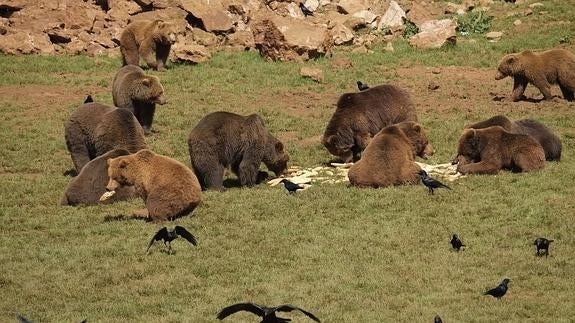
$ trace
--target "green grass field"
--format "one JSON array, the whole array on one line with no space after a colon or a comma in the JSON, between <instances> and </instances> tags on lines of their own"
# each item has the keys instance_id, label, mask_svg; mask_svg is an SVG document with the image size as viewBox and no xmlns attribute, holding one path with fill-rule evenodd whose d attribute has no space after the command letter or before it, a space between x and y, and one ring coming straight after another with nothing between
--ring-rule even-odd
<instances>
[{"instance_id":1,"label":"green grass field","mask_svg":"<svg viewBox=\"0 0 575 323\"><path fill-rule=\"evenodd\" d=\"M572 322L575 317L575 219L575 104L563 101L532 103L493 102L490 90L509 96L513 81L493 81L497 60L506 53L527 49L557 48L565 37L575 43L575 4L560 0L544 1L546 13L525 17L501 14L491 29L507 32L501 42L489 43L480 35L461 39L455 47L418 52L402 41L394 42L395 52L385 52L382 45L366 56L338 50L335 55L351 58L354 67L343 71L331 68L331 57L305 63L269 63L254 52L215 55L211 61L198 66L174 65L160 76L170 102L156 111L154 126L159 132L147 138L150 149L189 164L187 135L202 116L220 109L243 114L261 113L273 133L283 140L292 158L290 164L308 167L324 164L332 158L318 141L341 93L354 90L357 78L373 85L390 81L405 87L415 99L420 118L437 152L429 163L443 163L452 159L463 125L503 112L511 118L531 117L546 123L563 139L563 161L549 164L543 171L526 174L501 173L495 176L472 176L450 183L454 191L440 191L430 197L423 186L406 186L381 189L356 189L343 184L317 185L290 197L283 189L263 184L251 189L232 188L224 192L207 192L193 215L176 220L196 235L200 244L194 248L179 240L174 243L175 255L162 254L159 243L147 257L144 250L155 231L164 225L122 218L143 205L140 199L105 206L85 207L61 207L57 205L70 178L62 174L73 166L62 135L65 121L88 94L111 105L111 81L121 61L116 58L0 56L0 199L0 322L14 322L17 311L38 322L144 322L215 322L220 308L242 300L271 305L291 303L314 313L324 322L431 322L437 313L447 322ZM506 277L511 279L509 292L500 302L482 294ZM322 68L326 80L321 84L299 77L299 69L305 65ZM540 235L553 239L549 258L536 258L533 240ZM468 248L460 253L451 251L448 241L457 232ZM253 315L242 313L226 319L231 322L258 322ZM518 17L530 28L514 33L512 22ZM431 81L442 84L438 93L419 88ZM297 322L308 322L302 314L285 314ZM493 10L505 12L515 7L498 3ZM427 69L440 69L440 75L426 73ZM529 96L541 95L530 86ZM574 43L561 45L574 51Z\"/></svg>"}]
</instances>

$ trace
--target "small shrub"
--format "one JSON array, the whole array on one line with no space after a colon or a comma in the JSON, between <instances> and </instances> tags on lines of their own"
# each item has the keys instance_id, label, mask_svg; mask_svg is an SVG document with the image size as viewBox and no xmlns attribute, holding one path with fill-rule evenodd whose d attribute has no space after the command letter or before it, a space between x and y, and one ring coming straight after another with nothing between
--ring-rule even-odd
<instances>
[{"instance_id":1,"label":"small shrub","mask_svg":"<svg viewBox=\"0 0 575 323\"><path fill-rule=\"evenodd\" d=\"M416 34L419 32L419 28L412 22L410 20L404 19L405 27L403 34L403 37L407 39Z\"/></svg>"},{"instance_id":2,"label":"small shrub","mask_svg":"<svg viewBox=\"0 0 575 323\"><path fill-rule=\"evenodd\" d=\"M481 34L485 33L490 29L493 16L488 15L485 11L479 10L474 10L469 12L464 15L458 16L457 20L458 30L462 35L475 34Z\"/></svg>"}]
</instances>

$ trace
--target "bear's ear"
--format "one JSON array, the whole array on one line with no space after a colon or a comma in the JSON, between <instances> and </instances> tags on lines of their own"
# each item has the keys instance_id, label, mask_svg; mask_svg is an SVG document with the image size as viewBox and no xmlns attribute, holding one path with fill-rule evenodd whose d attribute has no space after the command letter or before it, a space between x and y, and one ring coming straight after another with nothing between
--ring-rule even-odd
<instances>
[{"instance_id":1,"label":"bear's ear","mask_svg":"<svg viewBox=\"0 0 575 323\"><path fill-rule=\"evenodd\" d=\"M151 83L151 82L150 78L146 78L148 77L144 78L142 81L142 84L147 87L149 87Z\"/></svg>"},{"instance_id":2,"label":"bear's ear","mask_svg":"<svg viewBox=\"0 0 575 323\"><path fill-rule=\"evenodd\" d=\"M278 141L278 142L275 143L275 148L277 152L282 152L284 148L284 145L282 143Z\"/></svg>"},{"instance_id":3,"label":"bear's ear","mask_svg":"<svg viewBox=\"0 0 575 323\"><path fill-rule=\"evenodd\" d=\"M126 167L128 163L125 159L121 159L119 162L118 167L120 168L124 168Z\"/></svg>"},{"instance_id":4,"label":"bear's ear","mask_svg":"<svg viewBox=\"0 0 575 323\"><path fill-rule=\"evenodd\" d=\"M413 130L418 133L422 132L421 131L421 125L416 123L413 126Z\"/></svg>"},{"instance_id":5,"label":"bear's ear","mask_svg":"<svg viewBox=\"0 0 575 323\"><path fill-rule=\"evenodd\" d=\"M476 129L470 128L466 129L465 129L463 134L464 136L468 136L472 138L474 138L476 135Z\"/></svg>"},{"instance_id":6,"label":"bear's ear","mask_svg":"<svg viewBox=\"0 0 575 323\"><path fill-rule=\"evenodd\" d=\"M506 60L506 63L511 64L515 62L516 60L516 56L512 54L513 55L509 55Z\"/></svg>"}]
</instances>

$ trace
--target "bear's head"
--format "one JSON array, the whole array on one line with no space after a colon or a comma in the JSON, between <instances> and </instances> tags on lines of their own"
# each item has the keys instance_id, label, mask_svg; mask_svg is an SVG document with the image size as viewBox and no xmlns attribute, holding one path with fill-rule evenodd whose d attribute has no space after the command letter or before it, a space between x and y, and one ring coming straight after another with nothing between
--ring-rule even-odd
<instances>
[{"instance_id":1,"label":"bear's head","mask_svg":"<svg viewBox=\"0 0 575 323\"><path fill-rule=\"evenodd\" d=\"M522 68L520 62L520 58L518 54L508 54L503 57L499 63L497 73L494 80L500 80L508 76L512 76L516 75L522 71Z\"/></svg>"},{"instance_id":2,"label":"bear's head","mask_svg":"<svg viewBox=\"0 0 575 323\"><path fill-rule=\"evenodd\" d=\"M480 135L481 130L473 129L465 129L459 140L457 156L453 162L455 164L466 164L470 162L476 162L480 160L480 155L483 148L482 141Z\"/></svg>"},{"instance_id":3,"label":"bear's head","mask_svg":"<svg viewBox=\"0 0 575 323\"><path fill-rule=\"evenodd\" d=\"M397 125L403 132L411 142L413 149L415 155L425 159L434 154L434 151L432 146L429 142L426 130L418 123L410 121L398 123Z\"/></svg>"},{"instance_id":4,"label":"bear's head","mask_svg":"<svg viewBox=\"0 0 575 323\"><path fill-rule=\"evenodd\" d=\"M284 149L284 145L278 140L270 135L268 139L268 148L262 159L267 168L278 176L285 172L287 169L287 164L289 160L289 155Z\"/></svg>"},{"instance_id":5,"label":"bear's head","mask_svg":"<svg viewBox=\"0 0 575 323\"><path fill-rule=\"evenodd\" d=\"M174 44L176 41L176 37L177 33L176 28L174 24L170 22L165 22L161 20L156 20L152 23L154 24L153 32L154 38L162 43L167 44Z\"/></svg>"},{"instance_id":6,"label":"bear's head","mask_svg":"<svg viewBox=\"0 0 575 323\"><path fill-rule=\"evenodd\" d=\"M349 138L342 136L338 134L330 135L322 137L322 143L330 153L340 158L344 163L348 163L353 161L353 154L354 142L353 138Z\"/></svg>"},{"instance_id":7,"label":"bear's head","mask_svg":"<svg viewBox=\"0 0 575 323\"><path fill-rule=\"evenodd\" d=\"M109 180L105 190L114 191L121 186L131 186L135 185L136 181L144 172L142 165L146 163L151 163L151 159L156 155L151 150L143 149L134 154L107 159L108 173Z\"/></svg>"},{"instance_id":8,"label":"bear's head","mask_svg":"<svg viewBox=\"0 0 575 323\"><path fill-rule=\"evenodd\" d=\"M158 77L153 75L144 75L138 82L134 95L134 99L144 102L148 102L162 105L168 102L164 94L164 90L162 85Z\"/></svg>"}]
</instances>

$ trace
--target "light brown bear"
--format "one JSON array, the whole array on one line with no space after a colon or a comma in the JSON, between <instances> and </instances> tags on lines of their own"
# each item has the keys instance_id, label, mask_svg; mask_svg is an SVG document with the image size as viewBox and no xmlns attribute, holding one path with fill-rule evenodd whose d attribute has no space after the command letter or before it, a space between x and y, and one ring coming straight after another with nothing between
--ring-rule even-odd
<instances>
[{"instance_id":1,"label":"light brown bear","mask_svg":"<svg viewBox=\"0 0 575 323\"><path fill-rule=\"evenodd\" d=\"M150 68L160 71L165 70L171 47L176 41L176 35L175 26L171 23L160 20L148 21L150 20L139 20L131 23L124 29L120 36L120 48L124 65L139 65L140 55Z\"/></svg>"},{"instance_id":2,"label":"light brown bear","mask_svg":"<svg viewBox=\"0 0 575 323\"><path fill-rule=\"evenodd\" d=\"M130 155L115 158L107 160L109 181L106 187L107 191L115 191L122 186L133 186L137 194L144 200L146 208L134 214L154 221L171 220L189 214L197 207L201 200L201 190L198 180L193 172L186 166L180 162L171 158L158 154L146 149Z\"/></svg>"},{"instance_id":3,"label":"light brown bear","mask_svg":"<svg viewBox=\"0 0 575 323\"><path fill-rule=\"evenodd\" d=\"M141 149L147 148L143 130L132 113L127 110L106 105L99 103L92 102L81 105L75 112L73 112L65 126L65 139L67 147L73 161L76 172L78 174L88 162L109 151L116 149L124 149L134 153Z\"/></svg>"},{"instance_id":4,"label":"light brown bear","mask_svg":"<svg viewBox=\"0 0 575 323\"><path fill-rule=\"evenodd\" d=\"M420 169L414 162L416 156L424 158L433 154L433 148L429 143L426 131L421 125L415 122L409 121L389 126L381 130L371 141L364 151L361 159L350 168L348 175L351 184L355 186L364 187L383 187L395 185L410 184L415 184L419 183L419 178L417 174Z\"/></svg>"},{"instance_id":5,"label":"light brown bear","mask_svg":"<svg viewBox=\"0 0 575 323\"><path fill-rule=\"evenodd\" d=\"M287 170L288 154L284 149L284 145L269 132L260 116L256 114L243 116L232 113L220 111L209 114L202 118L191 132L188 138L188 143L192 167L204 189L213 189L222 190L224 173L226 168L231 166L231 170L239 177L240 185L249 187L257 184L260 165L263 162L269 170L273 171L277 176Z\"/></svg>"},{"instance_id":6,"label":"light brown bear","mask_svg":"<svg viewBox=\"0 0 575 323\"><path fill-rule=\"evenodd\" d=\"M395 85L379 85L364 91L344 94L339 98L336 110L327 126L322 139L322 143L330 153L340 158L345 162L359 159L362 152L368 144L372 137L382 129L390 125L405 121L417 121L416 111L408 93Z\"/></svg>"},{"instance_id":7,"label":"light brown bear","mask_svg":"<svg viewBox=\"0 0 575 323\"><path fill-rule=\"evenodd\" d=\"M480 129L492 126L500 126L509 132L530 135L536 139L544 149L546 160L551 161L559 161L561 157L562 145L560 138L553 133L550 129L538 121L530 119L524 119L513 121L502 115L498 115L486 120L466 126L466 128Z\"/></svg>"},{"instance_id":8,"label":"light brown bear","mask_svg":"<svg viewBox=\"0 0 575 323\"><path fill-rule=\"evenodd\" d=\"M153 119L157 103L162 105L167 102L162 85L158 77L151 75L146 75L139 66L128 65L121 68L114 77L112 88L113 101L115 106L126 109L132 112L140 124L143 128L146 135L151 133Z\"/></svg>"},{"instance_id":9,"label":"light brown bear","mask_svg":"<svg viewBox=\"0 0 575 323\"><path fill-rule=\"evenodd\" d=\"M506 169L515 172L527 172L545 168L545 153L541 145L530 135L511 133L499 126L493 126L482 129L469 129L465 130L459 140L457 160L458 162L457 171L463 174L496 174L502 169Z\"/></svg>"},{"instance_id":10,"label":"light brown bear","mask_svg":"<svg viewBox=\"0 0 575 323\"><path fill-rule=\"evenodd\" d=\"M131 154L126 149L115 149L104 154L92 160L84 166L80 172L69 184L61 200L60 204L73 206L80 205L95 205L101 203L100 198L106 191L106 186L108 182L107 163L108 159ZM135 196L135 189L129 186L125 186L117 189L116 193L109 199L103 203L112 203L118 201L127 199Z\"/></svg>"},{"instance_id":11,"label":"light brown bear","mask_svg":"<svg viewBox=\"0 0 575 323\"><path fill-rule=\"evenodd\" d=\"M514 83L512 94L512 101L518 101L525 98L523 94L528 83L532 84L540 90L546 100L552 100L551 88L551 84L559 84L561 90L564 98L569 101L574 101L575 81L575 55L571 52L565 49L554 49L537 53L528 50L518 53L505 55L500 61L495 79L499 80L509 76L513 77Z\"/></svg>"}]
</instances>

